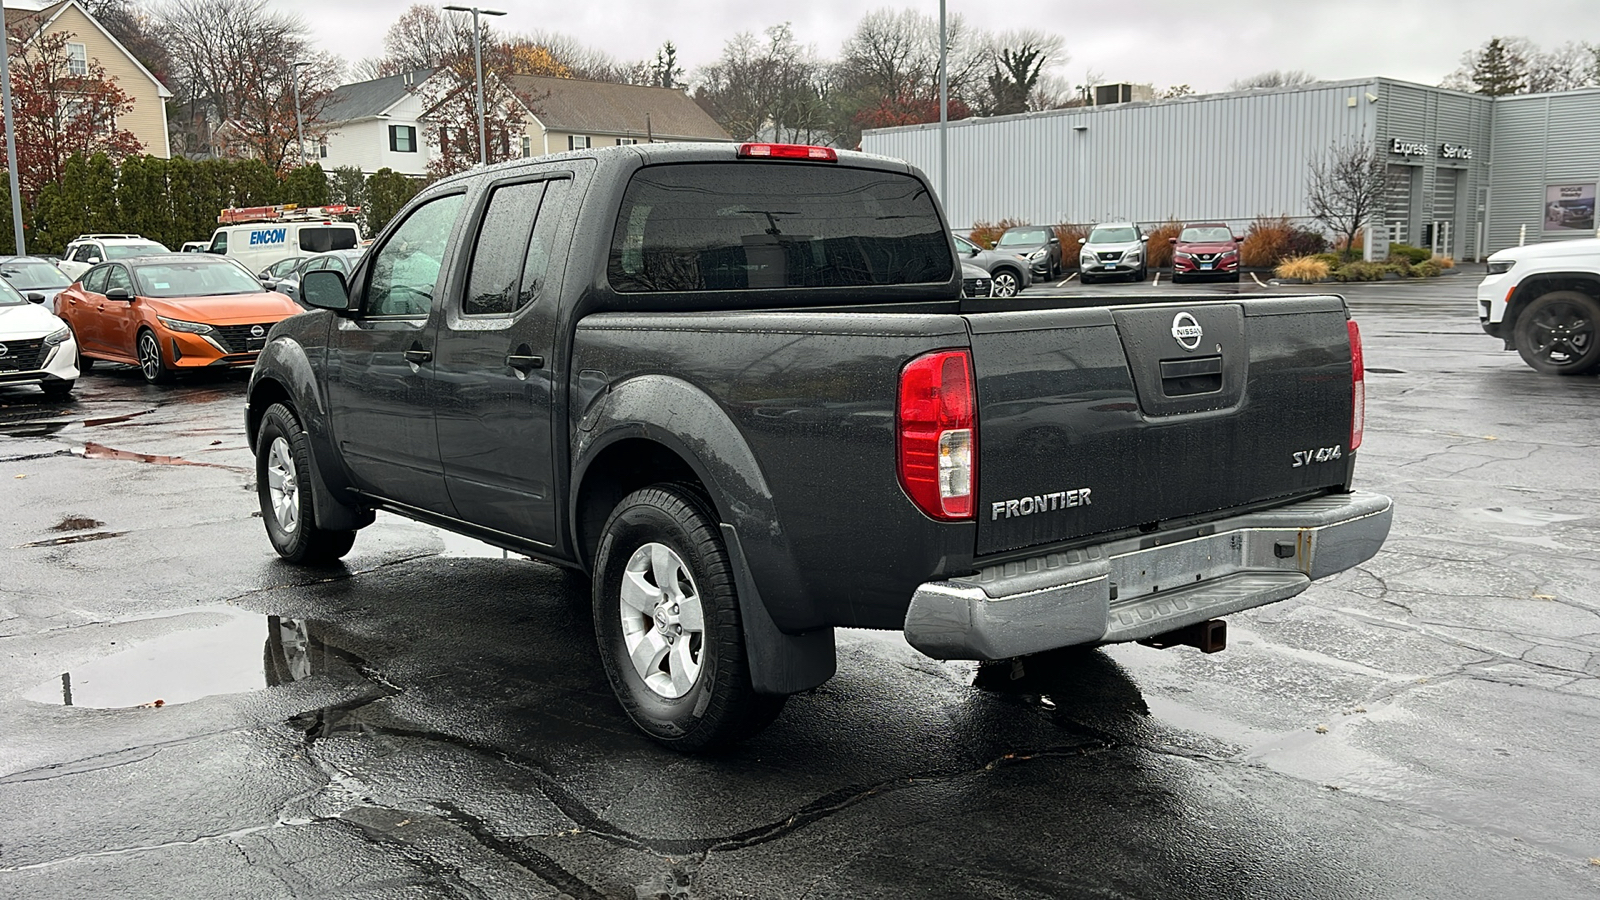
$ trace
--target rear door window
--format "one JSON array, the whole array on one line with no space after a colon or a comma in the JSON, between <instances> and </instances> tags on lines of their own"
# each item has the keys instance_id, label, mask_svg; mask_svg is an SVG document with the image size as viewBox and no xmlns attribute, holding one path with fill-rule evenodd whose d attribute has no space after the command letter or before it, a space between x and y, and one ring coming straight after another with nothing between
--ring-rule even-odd
<instances>
[{"instance_id":1,"label":"rear door window","mask_svg":"<svg viewBox=\"0 0 1600 900\"><path fill-rule=\"evenodd\" d=\"M545 191L545 183L541 181L505 185L495 189L490 199L474 252L467 289L462 302L463 313L470 315L491 315L512 313L518 308L518 284L531 231Z\"/></svg>"},{"instance_id":2,"label":"rear door window","mask_svg":"<svg viewBox=\"0 0 1600 900\"><path fill-rule=\"evenodd\" d=\"M741 160L737 162L664 165L639 169L627 187L614 231L607 274L613 290L626 293L795 288L828 288L943 283L954 276L951 244L926 185L908 174L837 166Z\"/></svg>"},{"instance_id":3,"label":"rear door window","mask_svg":"<svg viewBox=\"0 0 1600 900\"><path fill-rule=\"evenodd\" d=\"M109 266L92 269L83 277L82 282L84 289L96 294L103 294L105 289Z\"/></svg>"},{"instance_id":4,"label":"rear door window","mask_svg":"<svg viewBox=\"0 0 1600 900\"><path fill-rule=\"evenodd\" d=\"M355 227L318 226L300 228L298 234L299 247L303 251L313 253L321 253L334 250L351 249L357 245L357 233Z\"/></svg>"}]
</instances>

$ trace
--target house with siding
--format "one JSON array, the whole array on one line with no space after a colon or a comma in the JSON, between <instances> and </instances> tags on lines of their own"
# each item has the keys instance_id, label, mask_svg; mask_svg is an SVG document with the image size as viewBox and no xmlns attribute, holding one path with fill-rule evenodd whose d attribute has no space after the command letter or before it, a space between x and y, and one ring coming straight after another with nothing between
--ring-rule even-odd
<instances>
[{"instance_id":1,"label":"house with siding","mask_svg":"<svg viewBox=\"0 0 1600 900\"><path fill-rule=\"evenodd\" d=\"M13 59L29 43L41 35L66 34L72 68L87 71L88 61L94 60L132 101L132 110L119 118L116 124L132 133L141 143L143 153L163 158L171 157L165 102L172 93L118 41L96 21L77 0L63 0L53 3L34 3L27 0L6 0L4 6L8 33L22 35L20 40L12 39L9 49Z\"/></svg>"},{"instance_id":2,"label":"house with siding","mask_svg":"<svg viewBox=\"0 0 1600 900\"><path fill-rule=\"evenodd\" d=\"M354 167L369 175L384 167L406 175L417 177L425 176L431 156L423 136L422 120L424 109L420 88L433 74L433 69L422 69L373 80L343 85L335 89L322 115L323 124L316 130L320 133L312 154L325 170L345 166Z\"/></svg>"},{"instance_id":3,"label":"house with siding","mask_svg":"<svg viewBox=\"0 0 1600 900\"><path fill-rule=\"evenodd\" d=\"M521 136L521 156L535 156L586 148L652 142L703 141L731 141L730 135L681 89L539 76L517 75L507 77L506 82L529 110L529 120Z\"/></svg>"}]
</instances>

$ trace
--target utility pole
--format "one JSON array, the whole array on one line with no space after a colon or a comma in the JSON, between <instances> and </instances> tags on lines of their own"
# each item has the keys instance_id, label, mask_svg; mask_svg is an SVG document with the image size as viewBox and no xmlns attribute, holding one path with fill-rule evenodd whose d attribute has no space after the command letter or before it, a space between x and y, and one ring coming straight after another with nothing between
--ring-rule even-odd
<instances>
[{"instance_id":1,"label":"utility pole","mask_svg":"<svg viewBox=\"0 0 1600 900\"><path fill-rule=\"evenodd\" d=\"M946 0L940 0L939 11L939 121L940 199L948 215L948 90L947 67L948 40L947 29Z\"/></svg>"},{"instance_id":2,"label":"utility pole","mask_svg":"<svg viewBox=\"0 0 1600 900\"><path fill-rule=\"evenodd\" d=\"M481 52L481 32L479 24L479 16L501 16L506 14L502 11L452 5L442 7L447 11L470 12L473 18L473 43L476 79L476 106L480 154L480 165L487 165L486 121L486 110Z\"/></svg>"},{"instance_id":3,"label":"utility pole","mask_svg":"<svg viewBox=\"0 0 1600 900\"><path fill-rule=\"evenodd\" d=\"M304 166L306 158L300 96L298 89L298 77L300 69L313 64L308 61L295 61L292 65L292 83L296 125L298 154L297 167Z\"/></svg>"},{"instance_id":4,"label":"utility pole","mask_svg":"<svg viewBox=\"0 0 1600 900\"><path fill-rule=\"evenodd\" d=\"M26 255L16 144L17 131L13 111L9 62L9 33L6 29L3 6L0 6L0 102L0 112L3 112L6 142L6 150L16 256Z\"/></svg>"}]
</instances>

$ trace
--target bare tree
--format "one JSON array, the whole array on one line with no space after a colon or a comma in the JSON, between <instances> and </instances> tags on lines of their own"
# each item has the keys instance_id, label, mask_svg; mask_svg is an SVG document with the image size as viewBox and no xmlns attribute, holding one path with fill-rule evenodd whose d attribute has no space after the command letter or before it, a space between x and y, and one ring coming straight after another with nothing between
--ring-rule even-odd
<instances>
[{"instance_id":1,"label":"bare tree","mask_svg":"<svg viewBox=\"0 0 1600 900\"><path fill-rule=\"evenodd\" d=\"M975 106L983 115L1004 115L1045 108L1057 98L1058 90L1047 89L1043 94L1038 90L1047 72L1067 61L1062 37L1032 29L1002 33L986 40L991 66L985 80L986 91L975 99Z\"/></svg>"},{"instance_id":2,"label":"bare tree","mask_svg":"<svg viewBox=\"0 0 1600 900\"><path fill-rule=\"evenodd\" d=\"M863 125L925 121L938 119L939 31L935 18L913 9L881 9L865 14L844 44L829 79L835 99L833 138L840 146L858 146ZM953 117L964 117L984 85L992 58L985 35L968 26L960 15L952 15L947 22L947 79Z\"/></svg>"},{"instance_id":3,"label":"bare tree","mask_svg":"<svg viewBox=\"0 0 1600 900\"><path fill-rule=\"evenodd\" d=\"M176 136L183 152L217 152L212 132L228 123L230 133L250 135L244 142L251 152L268 161L284 161L281 134L285 121L292 130L295 113L291 81L294 61L315 61L300 74L301 116L309 135L319 123L327 92L339 82L343 63L336 56L317 52L311 43L309 26L298 17L273 9L268 0L168 0L154 11L153 27L169 54L175 96L173 105L183 112Z\"/></svg>"},{"instance_id":4,"label":"bare tree","mask_svg":"<svg viewBox=\"0 0 1600 900\"><path fill-rule=\"evenodd\" d=\"M812 144L825 136L828 126L826 67L812 47L799 45L788 24L767 28L763 39L744 31L726 43L720 60L698 71L695 100L737 140L768 139Z\"/></svg>"},{"instance_id":5,"label":"bare tree","mask_svg":"<svg viewBox=\"0 0 1600 900\"><path fill-rule=\"evenodd\" d=\"M1382 207L1387 175L1387 160L1371 142L1363 138L1360 142L1332 146L1321 156L1311 161L1308 183L1308 206L1314 217L1344 239L1345 253L1350 253L1360 232Z\"/></svg>"},{"instance_id":6,"label":"bare tree","mask_svg":"<svg viewBox=\"0 0 1600 900\"><path fill-rule=\"evenodd\" d=\"M1558 92L1576 90L1600 85L1600 47L1583 42L1569 42L1552 50L1537 52L1529 59L1527 67L1527 89L1529 93Z\"/></svg>"},{"instance_id":7,"label":"bare tree","mask_svg":"<svg viewBox=\"0 0 1600 900\"><path fill-rule=\"evenodd\" d=\"M1287 87L1313 83L1317 80L1312 74L1301 70L1270 70L1247 78L1237 80L1231 83L1230 89L1238 91L1245 90Z\"/></svg>"}]
</instances>

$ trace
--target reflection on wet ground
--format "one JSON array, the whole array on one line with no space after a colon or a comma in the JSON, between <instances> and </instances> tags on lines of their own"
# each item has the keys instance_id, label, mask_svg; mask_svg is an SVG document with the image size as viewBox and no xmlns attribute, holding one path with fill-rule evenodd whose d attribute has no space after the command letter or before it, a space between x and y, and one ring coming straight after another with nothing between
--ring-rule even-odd
<instances>
[{"instance_id":1,"label":"reflection on wet ground","mask_svg":"<svg viewBox=\"0 0 1600 900\"><path fill-rule=\"evenodd\" d=\"M313 635L318 623L275 616L264 616L224 607L195 611L216 621L207 625L181 630L135 644L104 657L84 663L22 694L25 699L46 704L106 709L163 706L187 702L214 695L241 693L293 682L326 673L332 666L359 667L361 662L340 651L330 649Z\"/></svg>"}]
</instances>

